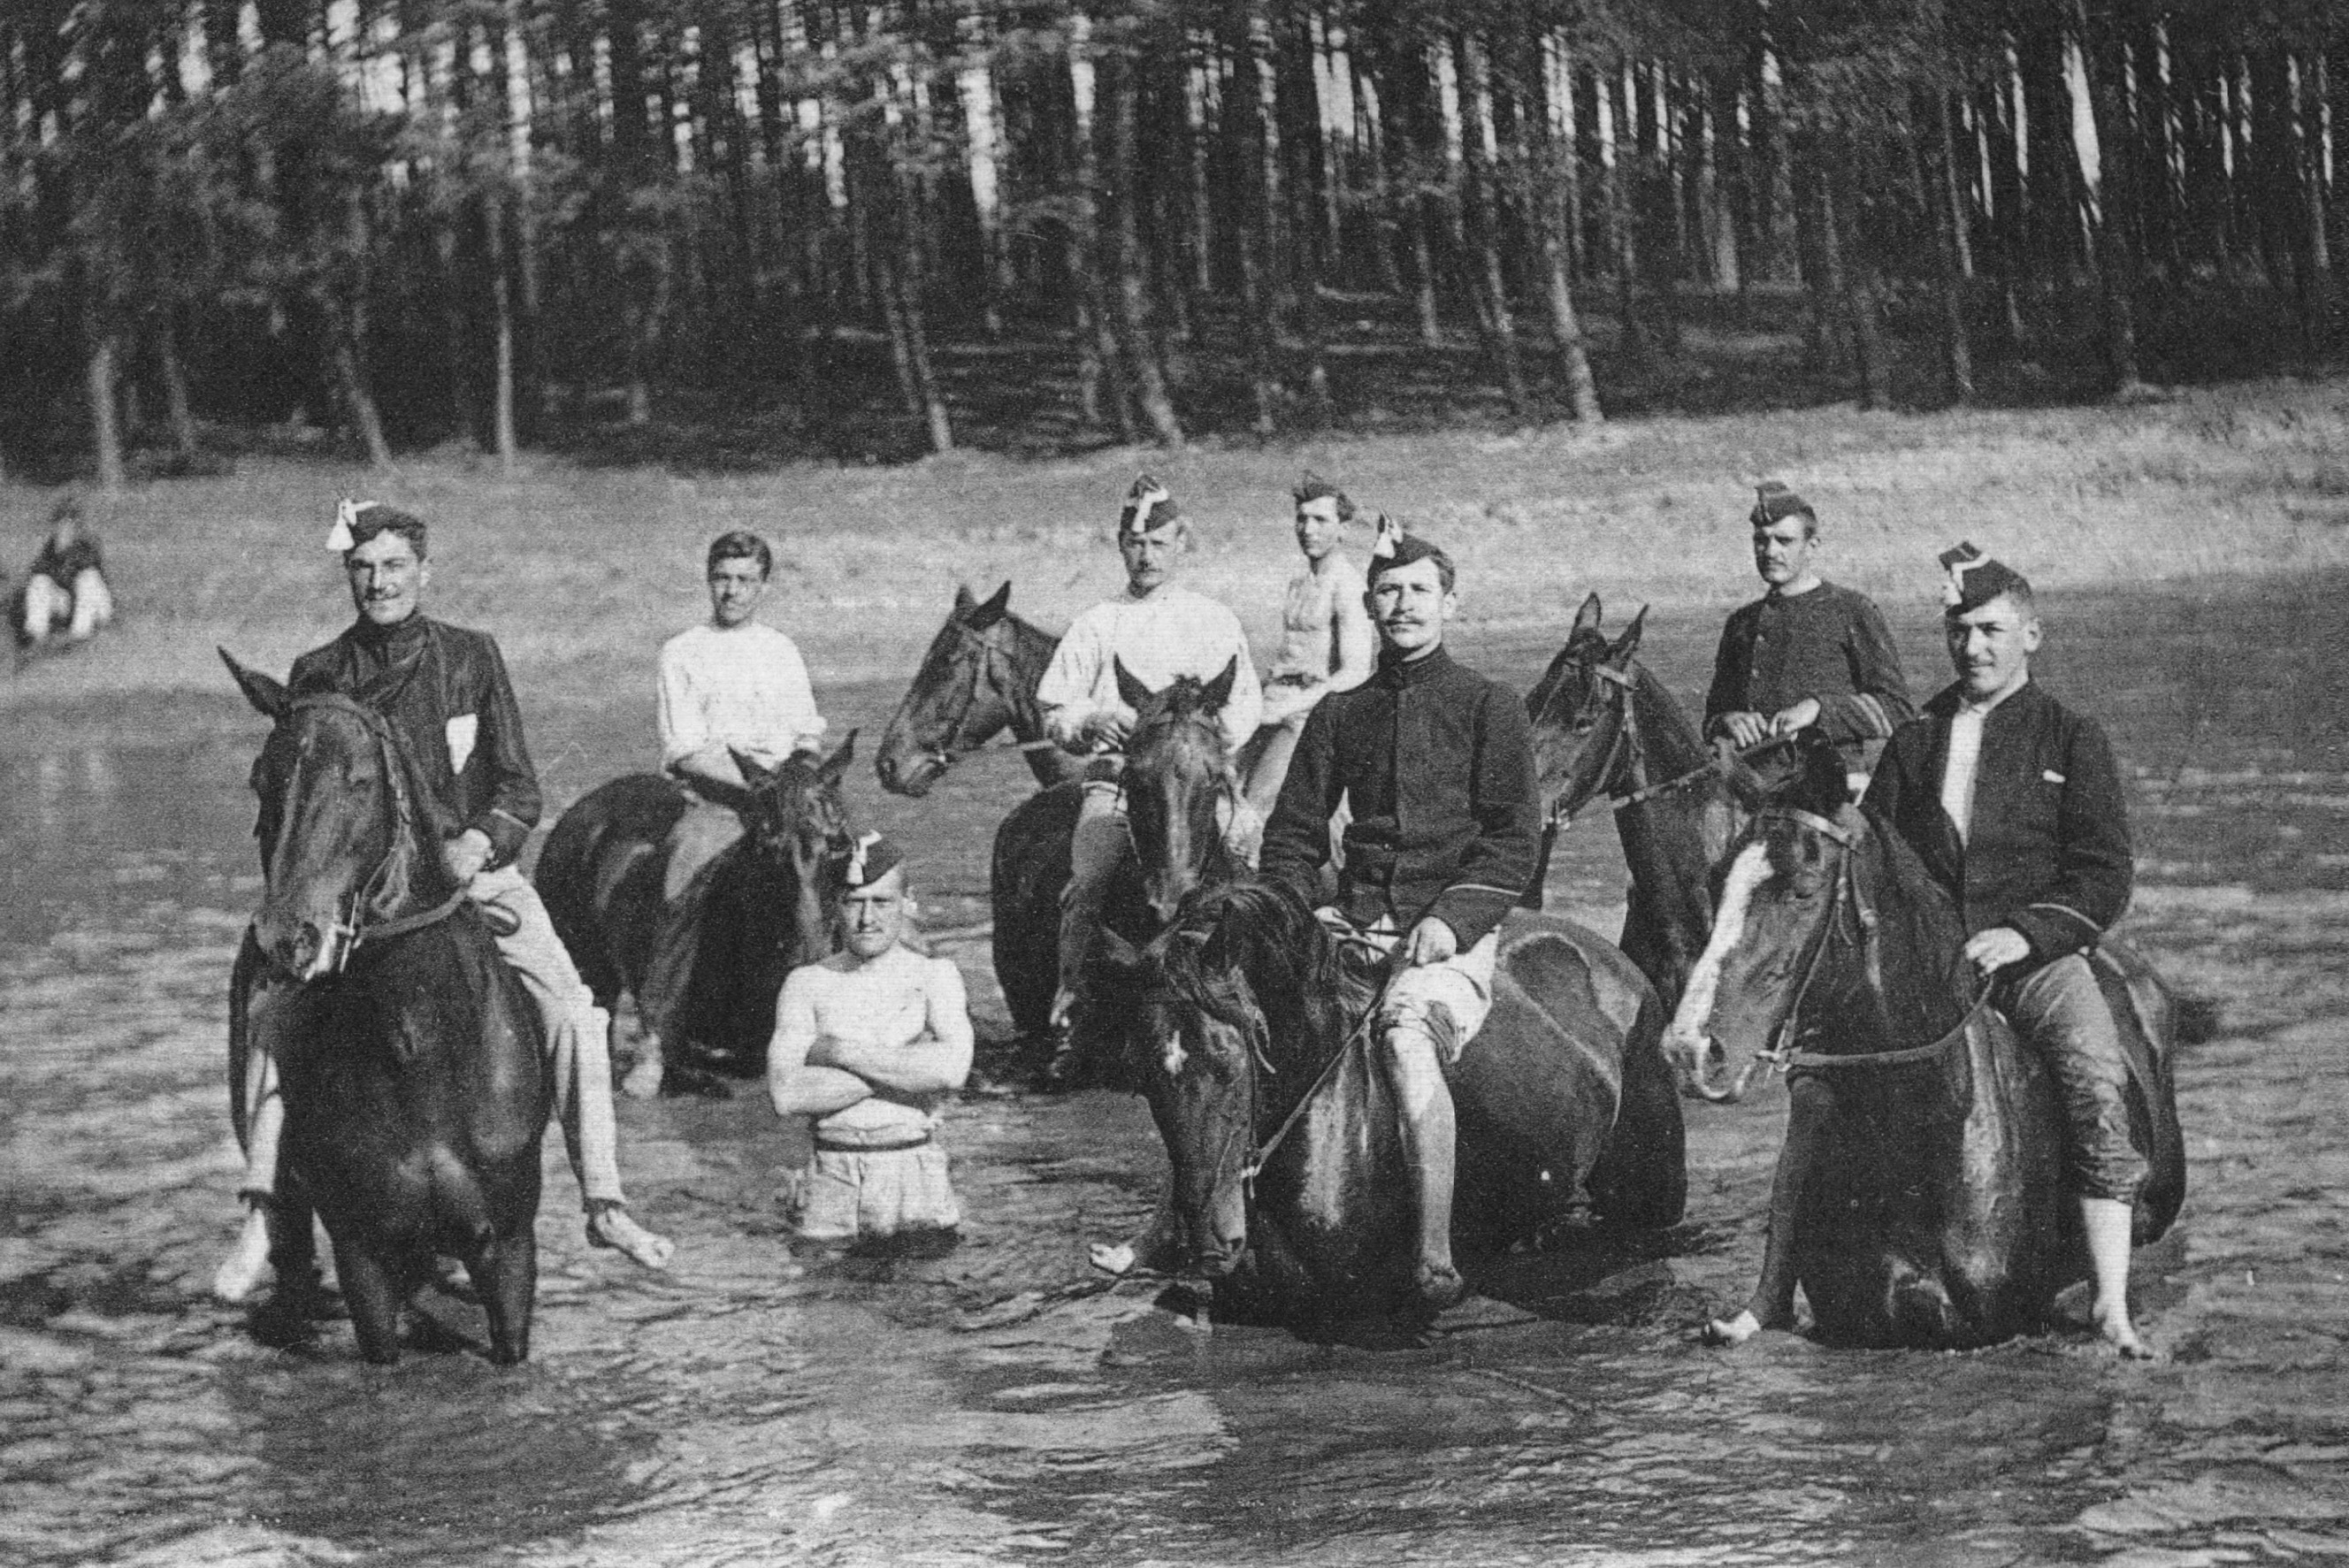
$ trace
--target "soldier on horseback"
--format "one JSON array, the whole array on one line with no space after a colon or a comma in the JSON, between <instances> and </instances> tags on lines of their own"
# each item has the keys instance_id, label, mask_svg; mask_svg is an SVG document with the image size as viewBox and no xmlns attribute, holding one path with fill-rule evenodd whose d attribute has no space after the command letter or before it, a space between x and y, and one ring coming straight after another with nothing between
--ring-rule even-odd
<instances>
[{"instance_id":1,"label":"soldier on horseback","mask_svg":"<svg viewBox=\"0 0 2349 1568\"><path fill-rule=\"evenodd\" d=\"M346 501L327 541L342 556L358 620L334 641L296 659L287 685L292 696L341 693L379 712L401 738L429 787L447 866L476 903L490 908L498 949L541 1011L570 1159L584 1195L588 1239L651 1268L666 1267L673 1244L628 1215L616 1166L605 1018L590 995L515 861L541 811L541 795L502 655L491 635L431 620L419 607L430 578L424 521L386 505ZM213 1276L214 1295L233 1303L251 1294L269 1264L268 1213L274 1201L285 1112L276 1087L274 1020L291 986L264 976L248 1003L247 1167L241 1191L251 1211L236 1248Z\"/></svg>"},{"instance_id":2,"label":"soldier on horseback","mask_svg":"<svg viewBox=\"0 0 2349 1568\"><path fill-rule=\"evenodd\" d=\"M1821 542L1816 512L1808 501L1781 482L1760 485L1750 518L1754 564L1768 592L1733 613L1724 627L1705 705L1704 733L1744 748L1813 727L1837 745L1853 779L1864 781L1883 742L1915 713L1899 656L1880 612L1867 596L1821 578L1815 563Z\"/></svg>"},{"instance_id":3,"label":"soldier on horseback","mask_svg":"<svg viewBox=\"0 0 2349 1568\"><path fill-rule=\"evenodd\" d=\"M2126 802L2113 753L2102 729L2032 683L2030 663L2044 636L2028 580L1964 543L1940 558L1949 576L1943 632L1957 679L1893 735L1861 805L1869 819L1906 841L1956 902L1969 934L1963 955L2054 1078L2065 1124L2064 1181L2076 1199L2094 1282L2093 1321L2104 1340L2126 1357L2149 1355L2132 1324L2127 1298L2134 1203L2148 1164L2133 1142L2126 1095L2131 1074L2119 1030L2090 957L2130 898L2134 868ZM1760 1292L1744 1313L1713 1326L1713 1337L1731 1341L1792 1322L1791 1274L1779 1299ZM1795 1195L1774 1194L1772 1226L1792 1223Z\"/></svg>"},{"instance_id":4,"label":"soldier on horseback","mask_svg":"<svg viewBox=\"0 0 2349 1568\"><path fill-rule=\"evenodd\" d=\"M1295 535L1305 565L1288 582L1283 598L1280 648L1267 680L1261 727L1244 763L1247 802L1261 817L1270 815L1309 715L1326 696L1357 687L1373 672L1377 643L1365 605L1364 574L1340 548L1357 508L1342 490L1317 474L1307 471L1293 490Z\"/></svg>"},{"instance_id":5,"label":"soldier on horseback","mask_svg":"<svg viewBox=\"0 0 2349 1568\"><path fill-rule=\"evenodd\" d=\"M670 835L663 872L664 915L652 946L637 1008L644 1033L638 1057L621 1087L635 1099L657 1094L664 1072L664 1041L671 1045L691 967L709 879L703 874L745 831L740 813L728 799L748 788L736 758L740 756L771 769L794 752L817 752L827 724L817 709L802 659L791 637L756 617L771 579L772 552L764 538L738 530L719 535L708 548L707 580L712 612L709 622L678 634L663 645L658 658L657 717L663 768L685 789L689 804Z\"/></svg>"},{"instance_id":6,"label":"soldier on horseback","mask_svg":"<svg viewBox=\"0 0 2349 1568\"><path fill-rule=\"evenodd\" d=\"M1395 968L1379 1004L1376 1026L1382 1063L1402 1113L1402 1140L1418 1184L1418 1288L1424 1305L1440 1311L1464 1294L1449 1243L1456 1134L1447 1074L1491 1010L1500 923L1535 875L1540 824L1536 773L1524 706L1514 692L1456 664L1443 645L1445 626L1457 612L1454 564L1440 548L1396 530L1383 530L1369 569L1368 607L1383 644L1375 675L1360 687L1329 696L1312 709L1265 836L1262 873L1318 903L1330 849L1330 820L1342 800L1350 802L1338 907L1320 911L1325 922L1390 953Z\"/></svg>"},{"instance_id":7,"label":"soldier on horseback","mask_svg":"<svg viewBox=\"0 0 2349 1568\"><path fill-rule=\"evenodd\" d=\"M1257 728L1263 699L1244 631L1230 609L1175 582L1189 528L1169 491L1147 474L1133 485L1121 512L1116 537L1127 574L1126 591L1080 614L1061 642L1036 693L1050 737L1064 749L1089 758L1081 805L1071 841L1071 876L1062 895L1058 986L1050 1018L1060 1041L1055 1066L1063 1071L1071 1051L1069 1026L1111 876L1128 850L1129 835L1121 783L1123 747L1136 715L1120 695L1119 667L1150 688L1161 688L1182 675L1210 682L1232 663L1234 682L1219 717L1234 756ZM1226 835L1237 847L1253 837L1247 812L1235 809Z\"/></svg>"}]
</instances>

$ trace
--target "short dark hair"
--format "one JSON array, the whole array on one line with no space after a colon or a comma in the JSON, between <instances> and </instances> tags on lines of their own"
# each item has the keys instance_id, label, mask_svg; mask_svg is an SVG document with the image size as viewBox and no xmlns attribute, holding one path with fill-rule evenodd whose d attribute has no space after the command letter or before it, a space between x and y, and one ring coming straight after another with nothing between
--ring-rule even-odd
<instances>
[{"instance_id":1,"label":"short dark hair","mask_svg":"<svg viewBox=\"0 0 2349 1568\"><path fill-rule=\"evenodd\" d=\"M767 542L758 534L746 531L736 530L721 533L709 546L705 572L714 571L722 560L752 559L758 562L762 579L771 576L772 568L772 552Z\"/></svg>"},{"instance_id":2,"label":"short dark hair","mask_svg":"<svg viewBox=\"0 0 2349 1568\"><path fill-rule=\"evenodd\" d=\"M1391 557L1372 557L1366 576L1366 587L1374 587L1379 577L1387 570L1414 564L1423 559L1435 563L1442 589L1448 593L1455 590L1456 570L1454 561L1444 550L1432 545L1420 545L1409 559L1398 561Z\"/></svg>"},{"instance_id":3,"label":"short dark hair","mask_svg":"<svg viewBox=\"0 0 2349 1568\"><path fill-rule=\"evenodd\" d=\"M353 548L382 533L390 532L407 539L419 561L428 557L428 527L422 519L395 508L378 503L357 508L348 527Z\"/></svg>"}]
</instances>

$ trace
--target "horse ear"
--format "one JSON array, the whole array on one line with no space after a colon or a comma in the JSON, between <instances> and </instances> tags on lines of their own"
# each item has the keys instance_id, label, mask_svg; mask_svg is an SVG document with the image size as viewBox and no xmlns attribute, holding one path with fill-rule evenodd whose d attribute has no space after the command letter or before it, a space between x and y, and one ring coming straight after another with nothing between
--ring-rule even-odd
<instances>
[{"instance_id":1,"label":"horse ear","mask_svg":"<svg viewBox=\"0 0 2349 1568\"><path fill-rule=\"evenodd\" d=\"M966 617L966 624L972 631L986 631L1000 622L1007 614L1011 584L1007 581L988 600L976 605Z\"/></svg>"},{"instance_id":2,"label":"horse ear","mask_svg":"<svg viewBox=\"0 0 2349 1568\"><path fill-rule=\"evenodd\" d=\"M1577 613L1569 633L1569 639L1587 631L1599 632L1603 616L1603 608L1599 595L1594 592L1588 594Z\"/></svg>"},{"instance_id":3,"label":"horse ear","mask_svg":"<svg viewBox=\"0 0 2349 1568\"><path fill-rule=\"evenodd\" d=\"M1619 669L1636 654L1641 636L1645 618L1650 607L1643 604L1630 624L1609 650L1609 662Z\"/></svg>"},{"instance_id":4,"label":"horse ear","mask_svg":"<svg viewBox=\"0 0 2349 1568\"><path fill-rule=\"evenodd\" d=\"M286 688L274 678L243 665L222 647L216 650L248 702L259 712L274 723L282 720L289 706Z\"/></svg>"},{"instance_id":5,"label":"horse ear","mask_svg":"<svg viewBox=\"0 0 2349 1568\"><path fill-rule=\"evenodd\" d=\"M764 789L781 774L781 768L770 769L754 758L730 747L729 753L744 779L753 792Z\"/></svg>"},{"instance_id":6,"label":"horse ear","mask_svg":"<svg viewBox=\"0 0 2349 1568\"><path fill-rule=\"evenodd\" d=\"M843 776L853 758L858 730L852 729L838 748L820 764L817 776L823 783L836 785Z\"/></svg>"},{"instance_id":7,"label":"horse ear","mask_svg":"<svg viewBox=\"0 0 2349 1568\"><path fill-rule=\"evenodd\" d=\"M1096 928L1096 958L1122 975L1130 975L1139 971L1143 962L1142 951L1114 930L1103 924Z\"/></svg>"},{"instance_id":8,"label":"horse ear","mask_svg":"<svg viewBox=\"0 0 2349 1568\"><path fill-rule=\"evenodd\" d=\"M1158 694L1143 684L1123 665L1122 659L1113 655L1113 666L1117 687L1121 701L1128 707L1138 711Z\"/></svg>"},{"instance_id":9,"label":"horse ear","mask_svg":"<svg viewBox=\"0 0 2349 1568\"><path fill-rule=\"evenodd\" d=\"M1220 712L1228 701L1237 677L1237 657L1235 654L1226 663L1222 671L1203 688L1201 700L1203 708L1209 713Z\"/></svg>"},{"instance_id":10,"label":"horse ear","mask_svg":"<svg viewBox=\"0 0 2349 1568\"><path fill-rule=\"evenodd\" d=\"M977 602L967 584L957 583L953 610L953 614L957 617L962 616L972 608Z\"/></svg>"}]
</instances>

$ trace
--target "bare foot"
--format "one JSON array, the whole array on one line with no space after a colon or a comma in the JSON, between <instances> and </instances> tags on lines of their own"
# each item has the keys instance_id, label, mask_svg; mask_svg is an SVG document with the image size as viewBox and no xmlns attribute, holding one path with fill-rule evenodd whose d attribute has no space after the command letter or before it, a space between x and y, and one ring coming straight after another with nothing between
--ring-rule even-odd
<instances>
[{"instance_id":1,"label":"bare foot","mask_svg":"<svg viewBox=\"0 0 2349 1568\"><path fill-rule=\"evenodd\" d=\"M212 1294L216 1300L232 1305L244 1302L271 1273L268 1210L264 1204L254 1203L249 1208L243 1226L233 1250L218 1266L212 1281Z\"/></svg>"},{"instance_id":2,"label":"bare foot","mask_svg":"<svg viewBox=\"0 0 2349 1568\"><path fill-rule=\"evenodd\" d=\"M2095 1315L2095 1325L2102 1339L2116 1357L2124 1360L2151 1360L2157 1358L2157 1353L2139 1337L2127 1313L2125 1310L2114 1313L2100 1312Z\"/></svg>"},{"instance_id":3,"label":"bare foot","mask_svg":"<svg viewBox=\"0 0 2349 1568\"><path fill-rule=\"evenodd\" d=\"M1702 1342L1708 1345L1727 1346L1742 1344L1760 1333L1764 1326L1753 1310L1745 1309L1726 1319L1714 1319L1708 1322L1701 1334Z\"/></svg>"},{"instance_id":4,"label":"bare foot","mask_svg":"<svg viewBox=\"0 0 2349 1568\"><path fill-rule=\"evenodd\" d=\"M1422 1304L1432 1311L1442 1312L1458 1305L1468 1295L1465 1284L1456 1268L1449 1260L1423 1260L1418 1267L1416 1287Z\"/></svg>"},{"instance_id":5,"label":"bare foot","mask_svg":"<svg viewBox=\"0 0 2349 1568\"><path fill-rule=\"evenodd\" d=\"M634 1099L652 1099L659 1094L665 1072L663 1058L657 1052L647 1052L640 1057L635 1065L624 1077L620 1087L622 1093Z\"/></svg>"},{"instance_id":6,"label":"bare foot","mask_svg":"<svg viewBox=\"0 0 2349 1568\"><path fill-rule=\"evenodd\" d=\"M1090 1265L1101 1273L1121 1277L1131 1274L1172 1274L1178 1272L1179 1260L1172 1235L1166 1229L1153 1227L1128 1242L1114 1243L1094 1243L1087 1250Z\"/></svg>"},{"instance_id":7,"label":"bare foot","mask_svg":"<svg viewBox=\"0 0 2349 1568\"><path fill-rule=\"evenodd\" d=\"M654 1271L666 1270L675 1250L673 1242L641 1226L617 1202L596 1206L587 1221L587 1237L593 1245L619 1251L642 1266Z\"/></svg>"}]
</instances>

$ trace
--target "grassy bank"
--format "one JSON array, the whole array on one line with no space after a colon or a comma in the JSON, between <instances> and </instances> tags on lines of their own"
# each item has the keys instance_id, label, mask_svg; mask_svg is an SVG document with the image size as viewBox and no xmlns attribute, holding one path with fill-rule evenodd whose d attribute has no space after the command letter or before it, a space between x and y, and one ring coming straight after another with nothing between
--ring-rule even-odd
<instances>
[{"instance_id":1,"label":"grassy bank","mask_svg":"<svg viewBox=\"0 0 2349 1568\"><path fill-rule=\"evenodd\" d=\"M1014 607L1055 628L1118 580L1106 527L1137 466L1160 471L1199 526L1192 581L1237 607L1266 646L1290 560L1285 491L1301 464L1338 477L1366 507L1394 511L1451 548L1463 563L1465 614L1491 628L1561 623L1572 601L1594 587L1615 602L1728 607L1754 591L1743 518L1756 477L1782 476L1815 500L1828 528L1828 575L1877 593L1894 618L1932 613L1935 552L1967 536L2054 588L2230 573L2293 573L2349 562L2349 385L2240 385L2137 407L1888 416L1834 410L1617 424L1591 436L1565 426L1511 435L1439 433L1034 462L964 456L896 468L802 467L710 476L546 464L513 480L453 460L417 464L388 480L335 465L249 459L233 477L143 484L96 511L123 620L98 646L33 665L0 686L10 729L133 740L181 732L228 689L213 645L276 670L348 620L336 560L322 545L335 499L347 491L399 502L434 523L435 613L497 633L530 706L555 717L621 699L648 707L649 664L660 640L701 616L700 550L720 529L751 527L779 542L771 616L799 638L820 686L904 676L937 623L957 583L1015 583ZM16 571L32 555L53 491L0 488L0 558Z\"/></svg>"}]
</instances>

